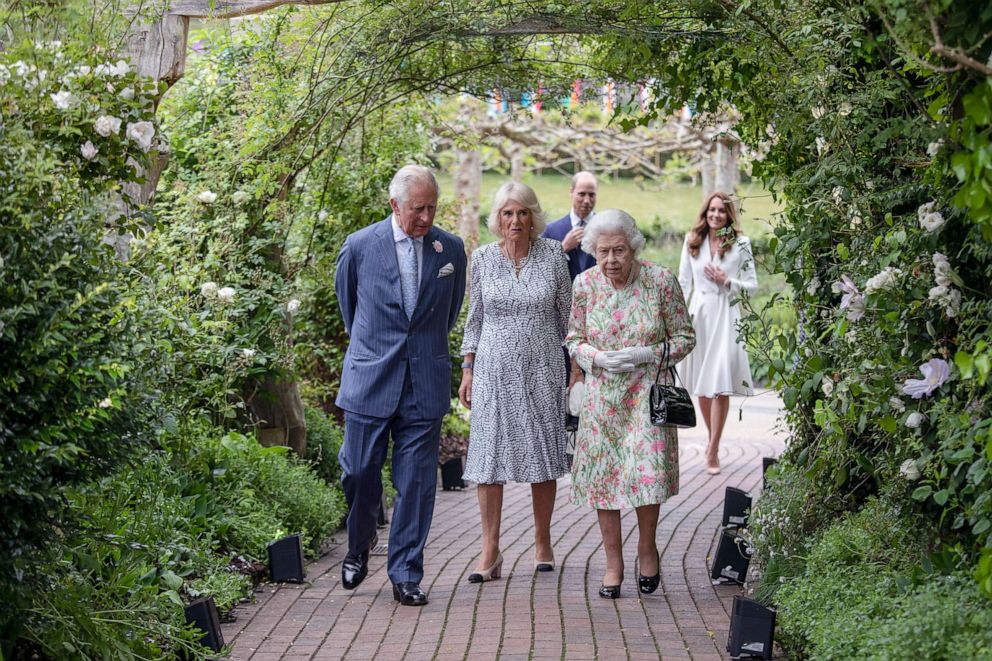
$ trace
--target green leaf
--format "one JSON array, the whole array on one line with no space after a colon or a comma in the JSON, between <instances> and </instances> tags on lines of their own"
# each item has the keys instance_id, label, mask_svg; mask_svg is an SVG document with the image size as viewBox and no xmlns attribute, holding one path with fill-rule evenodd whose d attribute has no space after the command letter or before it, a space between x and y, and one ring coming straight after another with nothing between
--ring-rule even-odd
<instances>
[{"instance_id":1,"label":"green leaf","mask_svg":"<svg viewBox=\"0 0 992 661\"><path fill-rule=\"evenodd\" d=\"M932 489L929 485L925 485L917 488L911 493L911 498L918 501L922 501L927 499L932 493Z\"/></svg>"},{"instance_id":2,"label":"green leaf","mask_svg":"<svg viewBox=\"0 0 992 661\"><path fill-rule=\"evenodd\" d=\"M946 504L949 496L949 492L946 488L934 493L933 498L937 504L942 506Z\"/></svg>"}]
</instances>

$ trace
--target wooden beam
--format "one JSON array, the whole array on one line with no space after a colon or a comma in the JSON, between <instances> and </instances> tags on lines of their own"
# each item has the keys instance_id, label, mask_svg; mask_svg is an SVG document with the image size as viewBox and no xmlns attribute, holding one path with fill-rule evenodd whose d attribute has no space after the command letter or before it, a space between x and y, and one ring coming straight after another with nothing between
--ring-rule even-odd
<instances>
[{"instance_id":1,"label":"wooden beam","mask_svg":"<svg viewBox=\"0 0 992 661\"><path fill-rule=\"evenodd\" d=\"M220 19L237 17L261 13L285 5L318 5L339 3L344 0L174 0L165 11L165 15L178 16L189 18L203 18ZM132 8L131 13L135 13L138 8Z\"/></svg>"}]
</instances>

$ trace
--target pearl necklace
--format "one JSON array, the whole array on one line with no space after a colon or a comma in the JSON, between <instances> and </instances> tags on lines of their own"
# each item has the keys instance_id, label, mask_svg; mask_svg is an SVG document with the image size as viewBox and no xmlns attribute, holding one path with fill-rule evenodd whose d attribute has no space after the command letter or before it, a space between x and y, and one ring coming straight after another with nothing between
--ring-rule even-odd
<instances>
[{"instance_id":1,"label":"pearl necklace","mask_svg":"<svg viewBox=\"0 0 992 661\"><path fill-rule=\"evenodd\" d=\"M510 255L505 245L500 244L500 249L513 268L516 276L519 279L521 272L528 262L531 252L530 248L532 247L528 244L528 253L518 260L515 261Z\"/></svg>"}]
</instances>

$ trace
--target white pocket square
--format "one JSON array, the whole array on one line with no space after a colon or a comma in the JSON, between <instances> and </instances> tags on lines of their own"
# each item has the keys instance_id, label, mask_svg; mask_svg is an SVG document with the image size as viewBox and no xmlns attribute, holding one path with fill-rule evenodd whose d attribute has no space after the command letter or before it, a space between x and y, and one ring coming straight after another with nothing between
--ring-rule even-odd
<instances>
[{"instance_id":1,"label":"white pocket square","mask_svg":"<svg viewBox=\"0 0 992 661\"><path fill-rule=\"evenodd\" d=\"M443 266L439 269L437 277L439 278L448 276L452 274L455 270L453 264L449 262Z\"/></svg>"}]
</instances>

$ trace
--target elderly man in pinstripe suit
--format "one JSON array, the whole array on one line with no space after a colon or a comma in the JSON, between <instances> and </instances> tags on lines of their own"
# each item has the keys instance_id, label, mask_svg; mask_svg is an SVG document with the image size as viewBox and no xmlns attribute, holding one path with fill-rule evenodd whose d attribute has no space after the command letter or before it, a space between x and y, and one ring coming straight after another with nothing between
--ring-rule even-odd
<instances>
[{"instance_id":1,"label":"elderly man in pinstripe suit","mask_svg":"<svg viewBox=\"0 0 992 661\"><path fill-rule=\"evenodd\" d=\"M381 471L391 436L393 480L397 493L389 539L388 570L395 599L404 605L426 605L428 595L419 587L423 576L423 551L431 523L434 505L441 420L450 407L451 374L448 336L457 319L464 296L466 257L462 240L433 226L439 190L434 174L427 168L410 164L398 170L389 187L392 216L348 236L338 258L335 289L350 341L344 363L337 404L345 413L345 439L339 457L349 509L347 521L349 550L342 567L342 584L347 589L355 589L366 576L382 490Z\"/></svg>"}]
</instances>

